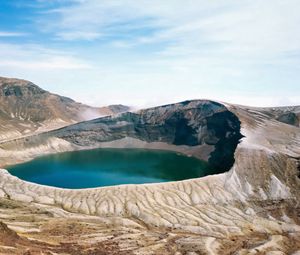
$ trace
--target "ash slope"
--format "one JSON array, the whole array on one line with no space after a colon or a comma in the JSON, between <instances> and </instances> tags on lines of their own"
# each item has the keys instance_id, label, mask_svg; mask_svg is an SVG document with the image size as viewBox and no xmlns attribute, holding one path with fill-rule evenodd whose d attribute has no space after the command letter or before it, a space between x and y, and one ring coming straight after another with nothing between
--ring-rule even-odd
<instances>
[{"instance_id":1,"label":"ash slope","mask_svg":"<svg viewBox=\"0 0 300 255\"><path fill-rule=\"evenodd\" d=\"M92 250L102 246L98 254L185 254L268 254L297 254L300 250L300 211L299 206L300 128L278 121L272 109L263 109L232 105L224 105L209 101L190 101L182 103L144 110L135 114L127 113L115 117L103 118L74 125L54 131L1 144L1 165L13 160L22 161L44 154L95 147L134 147L161 148L179 151L209 160L216 154L215 162L221 161L229 155L235 156L228 172L197 179L168 183L141 185L129 185L83 190L69 190L47 187L25 182L14 177L4 170L0 172L1 221L22 238L26 238L25 244L17 243L15 247L0 242L2 251L9 250L16 254L24 246L34 250L42 249L60 254L75 247L83 254L90 254ZM225 147L233 136L236 143L242 134L244 136L231 153L221 153L224 147L218 148L219 141ZM218 130L225 127L226 131L221 136ZM3 230L8 231L3 224Z\"/></svg>"},{"instance_id":2,"label":"ash slope","mask_svg":"<svg viewBox=\"0 0 300 255\"><path fill-rule=\"evenodd\" d=\"M77 122L98 117L117 113L127 111L128 107L120 105L114 105L100 108L92 107L76 102L69 98L53 94L40 88L31 82L25 80L5 78L0 77L0 140L9 139L31 134L37 131L39 132L49 130L68 125Z\"/></svg>"}]
</instances>

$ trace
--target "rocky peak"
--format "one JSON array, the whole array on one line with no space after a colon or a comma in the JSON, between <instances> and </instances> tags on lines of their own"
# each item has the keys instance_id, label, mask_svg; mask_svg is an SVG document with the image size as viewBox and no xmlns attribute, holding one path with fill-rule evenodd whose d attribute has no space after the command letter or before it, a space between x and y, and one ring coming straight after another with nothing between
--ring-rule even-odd
<instances>
[{"instance_id":1,"label":"rocky peak","mask_svg":"<svg viewBox=\"0 0 300 255\"><path fill-rule=\"evenodd\" d=\"M24 80L18 79L6 78L0 77L0 96L16 96L18 97L26 95L26 94L30 95L39 94L43 94L47 92L36 85L31 82Z\"/></svg>"}]
</instances>

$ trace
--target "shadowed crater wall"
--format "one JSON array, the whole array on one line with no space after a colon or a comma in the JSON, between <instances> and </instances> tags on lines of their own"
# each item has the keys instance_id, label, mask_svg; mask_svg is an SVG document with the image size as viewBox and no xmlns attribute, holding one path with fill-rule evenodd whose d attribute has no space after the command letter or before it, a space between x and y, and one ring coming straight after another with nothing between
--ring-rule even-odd
<instances>
[{"instance_id":1,"label":"shadowed crater wall","mask_svg":"<svg viewBox=\"0 0 300 255\"><path fill-rule=\"evenodd\" d=\"M205 100L193 100L141 110L137 112L127 112L113 116L105 117L79 123L62 128L37 135L2 143L0 145L0 149L7 151L23 151L22 158L29 152L28 159L33 158L37 156L69 150L74 150L89 149L103 147L105 143L111 143L109 147L126 148L130 142L130 148L141 148L164 149L175 151L194 156L209 163L210 167L215 170L210 174L222 173L229 170L234 165L234 152L242 136L240 132L240 121L236 115L230 111L222 104L216 102ZM69 142L70 146L63 148L57 142L51 143L51 138L59 138ZM124 141L124 138L131 138L135 141ZM6 162L4 158L1 162Z\"/></svg>"},{"instance_id":2,"label":"shadowed crater wall","mask_svg":"<svg viewBox=\"0 0 300 255\"><path fill-rule=\"evenodd\" d=\"M168 105L142 110L136 113L129 112L113 117L106 117L77 124L48 133L49 135L61 138L79 146L95 146L99 143L114 141L127 137L132 137L147 142L161 142L174 145L184 145L190 147L200 146L198 150L201 150L201 144L215 147L208 160L209 164L215 169L216 173L227 171L231 168L234 162L234 152L242 136L240 132L240 122L238 118L223 105L212 101L186 101L181 103Z\"/></svg>"}]
</instances>

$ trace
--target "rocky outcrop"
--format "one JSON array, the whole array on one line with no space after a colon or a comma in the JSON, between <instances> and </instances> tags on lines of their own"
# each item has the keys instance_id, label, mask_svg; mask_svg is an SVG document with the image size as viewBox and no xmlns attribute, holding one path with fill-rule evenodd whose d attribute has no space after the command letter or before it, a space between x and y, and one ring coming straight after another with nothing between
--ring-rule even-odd
<instances>
[{"instance_id":1,"label":"rocky outcrop","mask_svg":"<svg viewBox=\"0 0 300 255\"><path fill-rule=\"evenodd\" d=\"M292 112L286 112L288 113L283 113L278 116L277 119L278 121L288 124L296 126L299 126L300 124L299 120L300 114L298 117L296 113Z\"/></svg>"},{"instance_id":2,"label":"rocky outcrop","mask_svg":"<svg viewBox=\"0 0 300 255\"><path fill-rule=\"evenodd\" d=\"M265 112L271 116L271 117L280 122L298 127L300 127L300 106L289 106L287 107L279 107L269 108L265 108Z\"/></svg>"}]
</instances>

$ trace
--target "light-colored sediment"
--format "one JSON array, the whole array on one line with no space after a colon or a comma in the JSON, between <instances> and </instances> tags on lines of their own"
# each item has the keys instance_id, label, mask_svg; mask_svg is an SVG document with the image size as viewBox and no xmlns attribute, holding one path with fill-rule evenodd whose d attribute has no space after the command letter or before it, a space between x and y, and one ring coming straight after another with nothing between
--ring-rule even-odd
<instances>
[{"instance_id":1,"label":"light-colored sediment","mask_svg":"<svg viewBox=\"0 0 300 255\"><path fill-rule=\"evenodd\" d=\"M241 119L242 128L241 133L245 136L235 151L235 163L229 172L197 179L166 183L138 185L126 185L80 190L70 190L43 186L23 181L11 175L5 170L0 170L0 220L19 235L14 244L0 242L0 254L21 254L22 249L31 249L32 254L37 254L41 250L61 254L74 254L76 249L83 254L239 254L297 254L300 250L300 229L299 206L300 128L275 121L258 109L238 106L226 106ZM64 139L48 138L48 143L31 148L7 149L0 151L3 156L1 164L8 164L13 157L17 161L26 160L42 154L78 149ZM126 137L120 141L102 143L102 147L131 147L162 148L179 151L188 154L194 154L193 150L187 146L174 146L161 143L148 143ZM7 235L14 235L3 228ZM199 155L203 158L208 155Z\"/></svg>"}]
</instances>

